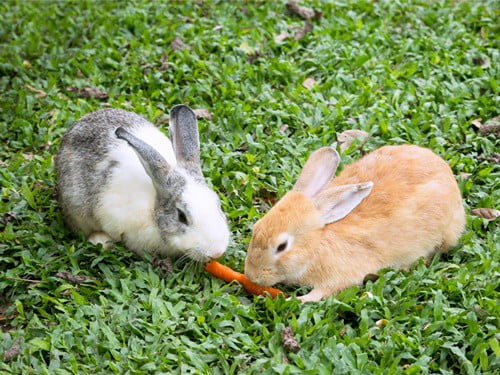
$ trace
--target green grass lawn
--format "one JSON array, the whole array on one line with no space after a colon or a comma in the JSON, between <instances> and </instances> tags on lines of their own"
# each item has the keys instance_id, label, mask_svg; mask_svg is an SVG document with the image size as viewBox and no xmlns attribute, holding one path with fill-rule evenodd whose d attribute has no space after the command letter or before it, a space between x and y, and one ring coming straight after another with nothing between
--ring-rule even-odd
<instances>
[{"instance_id":1,"label":"green grass lawn","mask_svg":"<svg viewBox=\"0 0 500 375\"><path fill-rule=\"evenodd\" d=\"M0 374L170 373L389 374L492 374L500 371L498 222L470 215L473 208L500 208L499 133L484 134L472 122L483 124L499 115L499 4L494 0L378 0L305 1L302 5L322 11L322 18L310 20L314 28L298 41L293 38L305 21L286 11L285 2L247 1L135 1L130 3L107 1L15 1L0 3L0 327ZM458 177L468 214L467 229L459 246L446 255L434 257L428 266L422 261L410 271L383 269L378 280L347 290L322 302L302 305L298 301L248 296L237 284L226 284L208 275L201 264L174 262L174 273L166 273L118 245L105 251L72 234L64 223L56 201L54 158L64 131L82 115L107 106L132 110L163 126L171 106L181 103L212 112L214 118L199 120L204 175L220 196L231 225L232 242L222 262L242 271L252 224L292 185L309 152L323 145L337 145L337 135L350 128L370 132L365 152L386 144L412 143L427 146L447 160ZM280 331L290 325L301 348L296 354L283 348ZM350 148L342 156L343 164L359 158L363 151ZM60 271L86 277L81 285L60 276ZM176 36L189 46L178 51L170 45ZM301 85L308 77L317 82L310 90ZM280 42L274 38L285 31L291 35Z\"/></svg>"}]
</instances>

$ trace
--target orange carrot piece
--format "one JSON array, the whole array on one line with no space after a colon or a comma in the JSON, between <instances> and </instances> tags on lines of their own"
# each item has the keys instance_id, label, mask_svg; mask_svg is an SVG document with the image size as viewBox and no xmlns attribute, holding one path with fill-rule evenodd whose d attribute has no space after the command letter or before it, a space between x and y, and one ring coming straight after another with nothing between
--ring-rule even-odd
<instances>
[{"instance_id":1,"label":"orange carrot piece","mask_svg":"<svg viewBox=\"0 0 500 375\"><path fill-rule=\"evenodd\" d=\"M225 266L214 260L212 260L205 266L205 270L207 271L216 277L223 280L227 282L236 281L240 283L246 291L252 294L259 295L269 295L273 298L275 298L280 294L284 294L283 292L277 289L270 287L261 286L251 281L243 274L233 270L229 267Z\"/></svg>"},{"instance_id":2,"label":"orange carrot piece","mask_svg":"<svg viewBox=\"0 0 500 375\"><path fill-rule=\"evenodd\" d=\"M223 280L227 282L236 281L241 281L243 274L233 270L229 267L222 264L214 260L212 260L206 264L205 269L207 271L218 278Z\"/></svg>"}]
</instances>

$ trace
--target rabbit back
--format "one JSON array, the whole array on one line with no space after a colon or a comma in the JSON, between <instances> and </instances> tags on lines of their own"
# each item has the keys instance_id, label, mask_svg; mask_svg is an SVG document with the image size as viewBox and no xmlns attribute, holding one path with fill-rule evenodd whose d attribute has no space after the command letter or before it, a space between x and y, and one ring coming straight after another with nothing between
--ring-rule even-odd
<instances>
[{"instance_id":1,"label":"rabbit back","mask_svg":"<svg viewBox=\"0 0 500 375\"><path fill-rule=\"evenodd\" d=\"M385 146L367 155L358 161L348 166L332 181L331 185L342 185L370 181L374 183L371 194L343 220L329 225L339 237L359 243L363 249L371 249L373 258L381 267L394 266L408 266L420 257L432 254L437 247L445 251L457 243L465 225L465 216L460 191L450 168L446 162L430 150L416 146L406 145L404 146Z\"/></svg>"},{"instance_id":2,"label":"rabbit back","mask_svg":"<svg viewBox=\"0 0 500 375\"><path fill-rule=\"evenodd\" d=\"M145 171L135 152L124 142L117 139L114 133L118 127L122 127L152 146L172 165L177 164L170 140L153 125L140 116L120 109L104 109L85 116L74 124L64 136L56 161L60 205L67 220L73 230L82 231L87 235L97 231L106 232L114 240L119 240L121 233L130 233L130 238L135 234L128 229L137 228L149 228L141 242L141 247L144 247L144 241L161 242L156 228L152 223L152 216L155 194L154 187L150 178ZM158 246L154 244L149 245L153 248Z\"/></svg>"}]
</instances>

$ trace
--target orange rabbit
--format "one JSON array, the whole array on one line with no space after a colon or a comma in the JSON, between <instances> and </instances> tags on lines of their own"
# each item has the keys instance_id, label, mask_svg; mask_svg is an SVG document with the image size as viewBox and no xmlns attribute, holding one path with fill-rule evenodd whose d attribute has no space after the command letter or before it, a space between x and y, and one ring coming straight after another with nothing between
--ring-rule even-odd
<instances>
[{"instance_id":1,"label":"orange rabbit","mask_svg":"<svg viewBox=\"0 0 500 375\"><path fill-rule=\"evenodd\" d=\"M340 159L336 151L329 147L320 148L309 157L293 189L284 196L266 215L255 224L245 263L245 273L250 280L261 285L272 285L279 282L309 286L313 288L311 292L298 298L303 302L317 301L352 285L362 283L364 276L386 267L408 267L419 258L431 256L436 250L446 251L456 244L464 228L465 216L460 192L452 172L446 162L430 150L416 146L384 146L348 166L332 181Z\"/></svg>"}]
</instances>

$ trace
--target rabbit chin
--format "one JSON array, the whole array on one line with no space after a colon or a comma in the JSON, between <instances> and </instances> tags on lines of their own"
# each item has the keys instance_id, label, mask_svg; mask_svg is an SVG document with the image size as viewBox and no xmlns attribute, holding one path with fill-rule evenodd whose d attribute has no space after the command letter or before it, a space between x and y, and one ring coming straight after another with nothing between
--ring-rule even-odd
<instances>
[{"instance_id":1,"label":"rabbit chin","mask_svg":"<svg viewBox=\"0 0 500 375\"><path fill-rule=\"evenodd\" d=\"M182 200L188 204L191 221L186 232L176 237L175 245L179 250L186 249L187 255L196 260L207 260L210 258L217 258L223 255L228 246L230 235L228 225L225 217L222 212L219 204L219 200L216 194L206 186L197 183L193 181L189 181L186 185L185 189L182 195Z\"/></svg>"}]
</instances>

